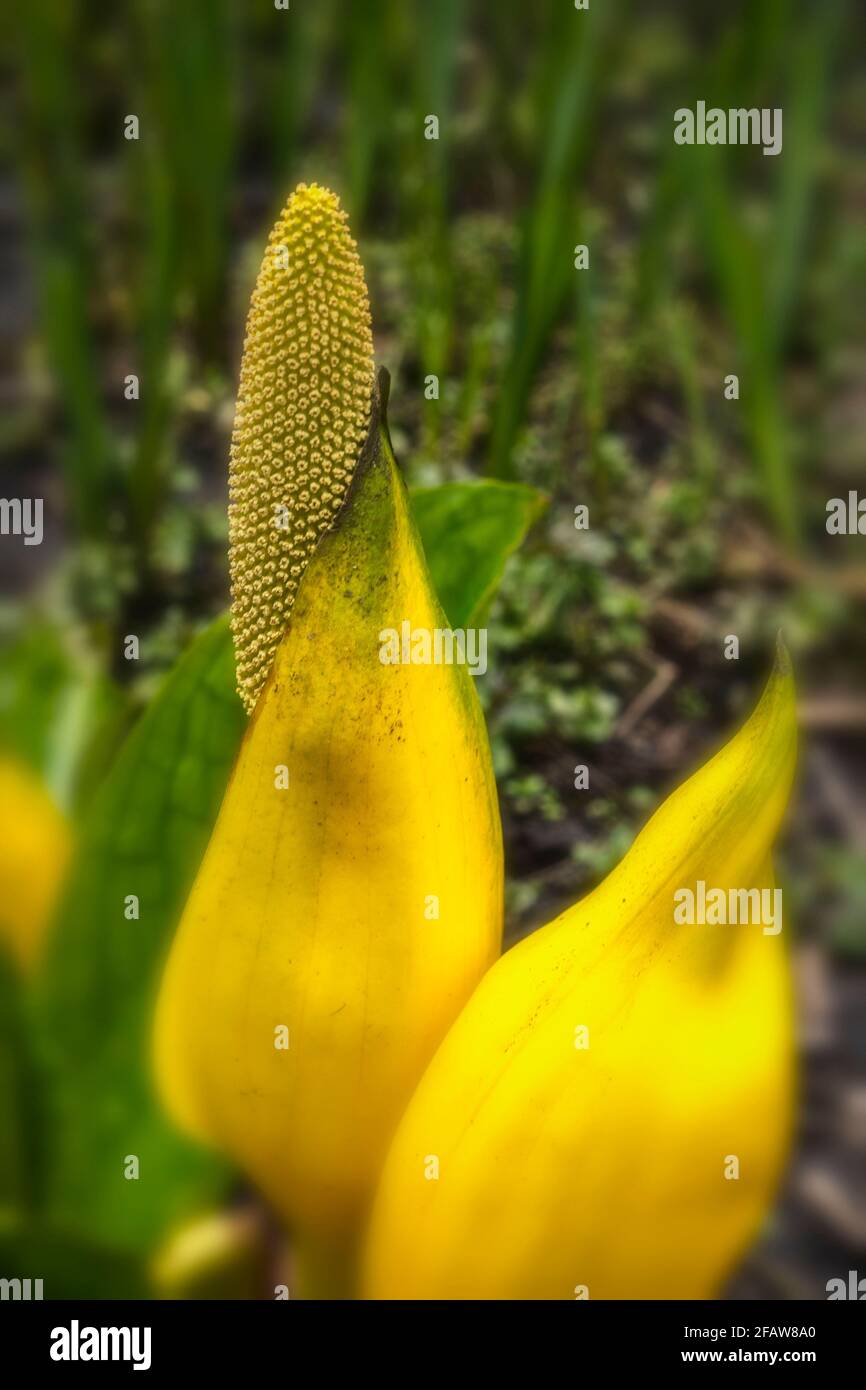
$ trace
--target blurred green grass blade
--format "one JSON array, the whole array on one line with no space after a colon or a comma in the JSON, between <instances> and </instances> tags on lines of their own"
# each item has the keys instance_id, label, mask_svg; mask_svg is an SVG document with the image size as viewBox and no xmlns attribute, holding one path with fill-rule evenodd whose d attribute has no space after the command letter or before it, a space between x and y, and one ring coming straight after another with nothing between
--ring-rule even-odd
<instances>
[{"instance_id":1,"label":"blurred green grass blade","mask_svg":"<svg viewBox=\"0 0 866 1390\"><path fill-rule=\"evenodd\" d=\"M455 308L455 278L451 221L449 217L449 192L454 140L454 90L465 10L464 0L432 0L414 10L406 42L414 83L414 111L402 145L402 184L408 192L406 241L411 285L412 323L423 375L435 374L441 380L450 370L456 335ZM424 400L425 448L431 452L437 447L443 416L441 402ZM438 140L424 139L424 123L430 114L439 120Z\"/></svg>"},{"instance_id":2,"label":"blurred green grass blade","mask_svg":"<svg viewBox=\"0 0 866 1390\"><path fill-rule=\"evenodd\" d=\"M602 519L606 518L609 502L609 471L601 440L607 417L606 386L600 326L600 318L605 297L601 257L597 253L590 271L574 276L574 325L575 353L579 375L580 396L597 506ZM584 218L581 238L586 244L599 246L601 223L597 216L590 213Z\"/></svg>"},{"instance_id":3,"label":"blurred green grass blade","mask_svg":"<svg viewBox=\"0 0 866 1390\"><path fill-rule=\"evenodd\" d=\"M801 532L800 497L793 466L791 445L782 398L782 384L771 362L759 362L748 386L748 398L743 402L750 442L761 472L765 504L780 536L791 544L799 544Z\"/></svg>"},{"instance_id":4,"label":"blurred green grass blade","mask_svg":"<svg viewBox=\"0 0 866 1390\"><path fill-rule=\"evenodd\" d=\"M411 495L412 507L438 597L452 627L461 628L482 620L503 574L507 560L546 507L547 499L540 491L524 485L485 481L448 483L437 487L414 489Z\"/></svg>"},{"instance_id":5,"label":"blurred green grass blade","mask_svg":"<svg viewBox=\"0 0 866 1390\"><path fill-rule=\"evenodd\" d=\"M831 75L843 29L844 6L840 0L825 0L808 18L796 38L788 96L784 103L784 149L779 161L779 184L769 241L771 250L768 293L770 349L777 358L782 353L790 332L802 287L807 278L805 261L809 228L816 196L821 136Z\"/></svg>"},{"instance_id":6,"label":"blurred green grass blade","mask_svg":"<svg viewBox=\"0 0 866 1390\"><path fill-rule=\"evenodd\" d=\"M798 540L801 525L798 490L787 440L778 365L773 351L767 297L767 261L736 207L724 163L711 157L716 151L695 145L688 152L699 226L708 263L716 281L720 302L730 319L738 341L738 372L740 376L740 401L750 443L761 478L764 503L779 535L790 544Z\"/></svg>"},{"instance_id":7,"label":"blurred green grass blade","mask_svg":"<svg viewBox=\"0 0 866 1390\"><path fill-rule=\"evenodd\" d=\"M697 196L699 223L706 259L715 278L719 295L743 344L750 365L766 351L766 322L764 280L759 252L737 208L727 166L717 150L707 146L695 146L687 151L684 162L693 174L693 190Z\"/></svg>"},{"instance_id":8,"label":"blurred green grass blade","mask_svg":"<svg viewBox=\"0 0 866 1390\"><path fill-rule=\"evenodd\" d=\"M708 420L700 375L700 355L696 333L696 316L692 308L684 299L669 302L662 321L669 357L679 380L689 428L686 438L686 446L691 455L694 479L701 490L703 504L708 500L717 476L715 444Z\"/></svg>"},{"instance_id":9,"label":"blurred green grass blade","mask_svg":"<svg viewBox=\"0 0 866 1390\"><path fill-rule=\"evenodd\" d=\"M671 134L672 112L680 106L693 107L700 98L709 106L734 107L774 104L779 94L775 78L784 65L785 41L790 25L790 0L754 0L743 12L732 14L717 44L691 66L688 72L679 72L658 106L663 113L658 122L656 149L660 157L652 188L649 214L642 220L637 257L634 304L643 326L647 327L656 309L664 306L677 289L677 260L671 251L682 213L694 200L695 167L684 156L682 148L674 144ZM737 150L718 151L720 164L737 155Z\"/></svg>"},{"instance_id":10,"label":"blurred green grass blade","mask_svg":"<svg viewBox=\"0 0 866 1390\"><path fill-rule=\"evenodd\" d=\"M729 106L744 105L744 93L752 94L757 102L762 95L770 97L768 89L762 85L772 81L783 53L786 35L792 31L794 0L751 0L740 12L732 11L729 35L729 51L732 61L723 71L729 83L723 98L718 104Z\"/></svg>"},{"instance_id":11,"label":"blurred green grass blade","mask_svg":"<svg viewBox=\"0 0 866 1390\"><path fill-rule=\"evenodd\" d=\"M374 175L379 155L391 137L391 118L394 104L391 100L392 77L388 57L388 38L390 31L387 0L366 0L365 5L352 5L343 21L345 36L344 56L348 97L345 136L345 152L351 219L356 227L362 226L374 187Z\"/></svg>"},{"instance_id":12,"label":"blurred green grass blade","mask_svg":"<svg viewBox=\"0 0 866 1390\"><path fill-rule=\"evenodd\" d=\"M273 145L273 159L276 185L282 187L295 171L305 125L318 88L335 21L333 0L317 0L316 5L296 6L277 14L279 37L275 43L274 16L265 9L256 16L264 31L263 40L266 50L277 50L272 79L272 94L265 110L273 113L273 119L268 121L267 134Z\"/></svg>"},{"instance_id":13,"label":"blurred green grass blade","mask_svg":"<svg viewBox=\"0 0 866 1390\"><path fill-rule=\"evenodd\" d=\"M146 130L129 157L133 205L141 224L141 253L135 274L133 331L138 344L135 370L140 380L140 396L135 408L136 435L129 489L131 502L131 534L139 556L146 557L165 493L176 419L175 403L170 384L173 342L180 277L182 232L178 224L169 178L153 132Z\"/></svg>"},{"instance_id":14,"label":"blurred green grass blade","mask_svg":"<svg viewBox=\"0 0 866 1390\"><path fill-rule=\"evenodd\" d=\"M687 197L698 214L697 226L704 256L715 281L719 302L737 337L742 409L748 439L760 476L764 503L778 534L789 543L798 543L802 529L800 495L783 401L783 355L792 329L804 275L808 230L815 198L820 134L844 6L842 0L811 10L797 23L790 0L761 0L732 22L707 72L709 100L720 106L781 105L784 113L784 148L765 176L777 181L770 224L764 235L749 230L735 191L750 151L692 148L683 162L683 179L677 200ZM787 100L779 101L779 84L788 75Z\"/></svg>"},{"instance_id":15,"label":"blurred green grass blade","mask_svg":"<svg viewBox=\"0 0 866 1390\"><path fill-rule=\"evenodd\" d=\"M19 163L31 230L31 259L37 288L41 328L64 421L65 440L60 452L68 484L70 506L80 532L99 537L104 529L106 496L114 460L104 416L89 300L95 283L91 225L88 216L88 182L83 155L83 133L88 86L80 76L85 59L83 6L61 0L44 0L39 4L22 6L15 31L20 50L21 122L12 146Z\"/></svg>"},{"instance_id":16,"label":"blurred green grass blade","mask_svg":"<svg viewBox=\"0 0 866 1390\"><path fill-rule=\"evenodd\" d=\"M220 363L224 348L229 245L228 220L236 137L234 63L237 13L228 0L187 0L180 6L168 0L136 0L133 34L138 47L142 87L149 95L147 119L154 123L160 158L170 178L175 224L182 230L182 279L191 299L196 343L206 361Z\"/></svg>"},{"instance_id":17,"label":"blurred green grass blade","mask_svg":"<svg viewBox=\"0 0 866 1390\"><path fill-rule=\"evenodd\" d=\"M525 416L532 383L564 299L570 276L576 273L573 263L576 234L576 212L579 174L589 150L602 88L602 76L611 41L627 9L624 0L579 12L566 5L553 12L553 22L536 81L536 100L540 113L537 147L541 170L536 195L523 224L518 271L518 288L509 353L498 391L491 436L489 471L500 479L514 476L513 448Z\"/></svg>"},{"instance_id":18,"label":"blurred green grass blade","mask_svg":"<svg viewBox=\"0 0 866 1390\"><path fill-rule=\"evenodd\" d=\"M37 232L35 256L40 294L40 313L55 383L67 425L67 436L60 449L62 463L68 482L70 500L77 527L85 535L99 539L104 535L105 506L114 460L105 420L99 383L100 375L87 304L88 266L67 246L48 244L47 238Z\"/></svg>"},{"instance_id":19,"label":"blurred green grass blade","mask_svg":"<svg viewBox=\"0 0 866 1390\"><path fill-rule=\"evenodd\" d=\"M418 26L413 47L415 68L417 139L423 142L418 146L423 155L421 189L426 202L442 214L446 208L453 141L454 88L461 35L465 14L465 0L428 0L415 11ZM422 141L424 120L429 113L439 117L439 137L436 141Z\"/></svg>"},{"instance_id":20,"label":"blurred green grass blade","mask_svg":"<svg viewBox=\"0 0 866 1390\"><path fill-rule=\"evenodd\" d=\"M662 157L660 167L652 186L649 211L642 221L635 260L635 273L633 301L635 319L643 329L649 326L658 307L670 299L675 291L676 260L670 253L683 202L683 183L679 148L670 141L670 149ZM670 139L670 118L665 118L659 136L659 143Z\"/></svg>"},{"instance_id":21,"label":"blurred green grass blade","mask_svg":"<svg viewBox=\"0 0 866 1390\"><path fill-rule=\"evenodd\" d=\"M147 1251L175 1221L216 1199L226 1182L223 1163L182 1139L168 1123L151 1089L149 1055L152 1006L163 956L210 833L245 721L234 687L233 658L227 623L223 617L196 640L129 738L88 814L36 991L36 1003L51 1099L52 1137L47 1207L49 1215L70 1228L124 1249ZM130 893L140 897L140 921L126 921L123 904ZM124 1157L133 1154L140 1160L140 1179L124 1179Z\"/></svg>"}]
</instances>

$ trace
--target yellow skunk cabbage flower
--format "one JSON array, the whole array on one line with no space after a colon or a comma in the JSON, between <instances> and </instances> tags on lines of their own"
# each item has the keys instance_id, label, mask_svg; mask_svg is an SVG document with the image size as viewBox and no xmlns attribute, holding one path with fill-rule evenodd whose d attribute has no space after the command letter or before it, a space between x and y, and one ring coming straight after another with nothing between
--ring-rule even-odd
<instances>
[{"instance_id":1,"label":"yellow skunk cabbage flower","mask_svg":"<svg viewBox=\"0 0 866 1390\"><path fill-rule=\"evenodd\" d=\"M253 370L245 356L242 378L247 394L235 438L234 468L268 457L267 496L297 516L297 552L274 561L256 488L234 485L233 523L236 608L235 638L242 686L253 699L275 629L272 614L290 614L241 748L210 843L171 950L156 1016L156 1064L163 1095L181 1124L231 1153L255 1180L298 1235L302 1292L329 1287L334 1264L349 1270L351 1247L397 1120L434 1049L500 948L502 879L501 834L485 727L471 678L463 665L382 664L383 629L445 629L383 422L381 402L361 344L367 307L330 279L328 263L289 258L285 282L271 275L266 258L253 307L260 407L250 413ZM322 258L336 246L346 276L350 256L342 216L332 195L306 190L291 199L280 225L313 229ZM294 401L298 392L307 404L281 413L279 447L270 444L270 399ZM341 489L346 500L328 529L309 499L328 493L327 512ZM344 463L364 412L370 423L347 485ZM292 325L309 322L316 351L309 358L292 344ZM274 323L274 341L264 342L258 324ZM260 592L265 626L253 617ZM277 475L287 459L284 492Z\"/></svg>"},{"instance_id":2,"label":"yellow skunk cabbage flower","mask_svg":"<svg viewBox=\"0 0 866 1390\"><path fill-rule=\"evenodd\" d=\"M785 808L794 770L796 735L793 684L787 657L781 647L775 670L755 712L734 739L659 808L618 867L588 897L506 954L490 970L442 1044L408 1107L390 1151L375 1205L366 1258L366 1293L381 1298L559 1299L698 1298L714 1296L762 1222L779 1176L791 1130L794 1075L791 986L769 853Z\"/></svg>"},{"instance_id":3,"label":"yellow skunk cabbage flower","mask_svg":"<svg viewBox=\"0 0 866 1390\"><path fill-rule=\"evenodd\" d=\"M24 764L6 754L0 757L0 943L5 945L22 970L29 971L37 964L45 934L69 860L71 845L71 832L67 821L35 774Z\"/></svg>"},{"instance_id":4,"label":"yellow skunk cabbage flower","mask_svg":"<svg viewBox=\"0 0 866 1390\"><path fill-rule=\"evenodd\" d=\"M302 574L317 543L343 503L369 426L374 372L373 349L368 297L357 249L336 196L319 186L300 185L291 197L271 233L250 305L232 441L230 469L230 560L232 579L232 628L235 640L239 694L251 713L272 664Z\"/></svg>"}]
</instances>

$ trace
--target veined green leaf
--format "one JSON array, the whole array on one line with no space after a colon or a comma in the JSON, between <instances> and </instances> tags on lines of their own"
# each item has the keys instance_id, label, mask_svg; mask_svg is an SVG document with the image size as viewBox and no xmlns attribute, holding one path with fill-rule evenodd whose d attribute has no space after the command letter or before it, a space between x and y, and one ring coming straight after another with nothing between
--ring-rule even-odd
<instances>
[{"instance_id":1,"label":"veined green leaf","mask_svg":"<svg viewBox=\"0 0 866 1390\"><path fill-rule=\"evenodd\" d=\"M222 1164L179 1137L169 1125L150 1088L147 1041L155 981L178 914L206 844L245 721L236 693L228 625L222 617L193 644L131 735L92 806L46 955L36 994L36 1019L44 1052L52 1114L52 1156L46 1180L48 1212L70 1228L128 1249L149 1249L175 1220L202 1207L223 1187L226 1171ZM132 894L139 898L139 920L127 920L124 907ZM123 1176L128 1156L139 1159L138 1180Z\"/></svg>"},{"instance_id":2,"label":"veined green leaf","mask_svg":"<svg viewBox=\"0 0 866 1390\"><path fill-rule=\"evenodd\" d=\"M452 626L458 628L482 619L501 579L508 557L515 551L546 506L546 496L530 486L492 481L451 483L412 491L412 511L424 545L427 561L437 594Z\"/></svg>"}]
</instances>

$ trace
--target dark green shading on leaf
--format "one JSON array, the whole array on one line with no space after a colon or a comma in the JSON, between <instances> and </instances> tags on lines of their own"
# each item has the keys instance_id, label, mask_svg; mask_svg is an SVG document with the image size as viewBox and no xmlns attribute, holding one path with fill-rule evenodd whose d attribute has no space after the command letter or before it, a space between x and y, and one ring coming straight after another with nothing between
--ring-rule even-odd
<instances>
[{"instance_id":1,"label":"dark green shading on leaf","mask_svg":"<svg viewBox=\"0 0 866 1390\"><path fill-rule=\"evenodd\" d=\"M41 1095L27 1022L24 988L19 973L4 950L0 950L0 1210L30 1211L39 1200L44 1151Z\"/></svg>"},{"instance_id":2,"label":"dark green shading on leaf","mask_svg":"<svg viewBox=\"0 0 866 1390\"><path fill-rule=\"evenodd\" d=\"M151 1292L141 1267L135 1258L88 1240L83 1240L47 1225L22 1223L0 1214L0 1265L6 1278L42 1279L42 1295L43 1299L139 1299L149 1297ZM37 1295L31 1283L31 1299Z\"/></svg>"}]
</instances>

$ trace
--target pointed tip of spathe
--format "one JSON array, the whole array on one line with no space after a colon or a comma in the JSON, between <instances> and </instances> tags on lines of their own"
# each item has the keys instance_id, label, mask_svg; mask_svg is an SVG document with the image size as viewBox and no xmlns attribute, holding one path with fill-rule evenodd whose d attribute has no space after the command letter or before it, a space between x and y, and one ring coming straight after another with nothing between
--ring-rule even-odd
<instances>
[{"instance_id":1,"label":"pointed tip of spathe","mask_svg":"<svg viewBox=\"0 0 866 1390\"><path fill-rule=\"evenodd\" d=\"M796 696L793 665L781 628L775 638L772 668L764 685L762 695L752 715L752 719L759 720L772 708L778 711L774 718L782 718L793 726L796 726Z\"/></svg>"},{"instance_id":2,"label":"pointed tip of spathe","mask_svg":"<svg viewBox=\"0 0 866 1390\"><path fill-rule=\"evenodd\" d=\"M778 629L775 641L772 667L765 684L763 694L758 708L764 705L765 701L780 702L789 709L789 717L795 721L795 710L796 696L793 663L781 629Z\"/></svg>"}]
</instances>

